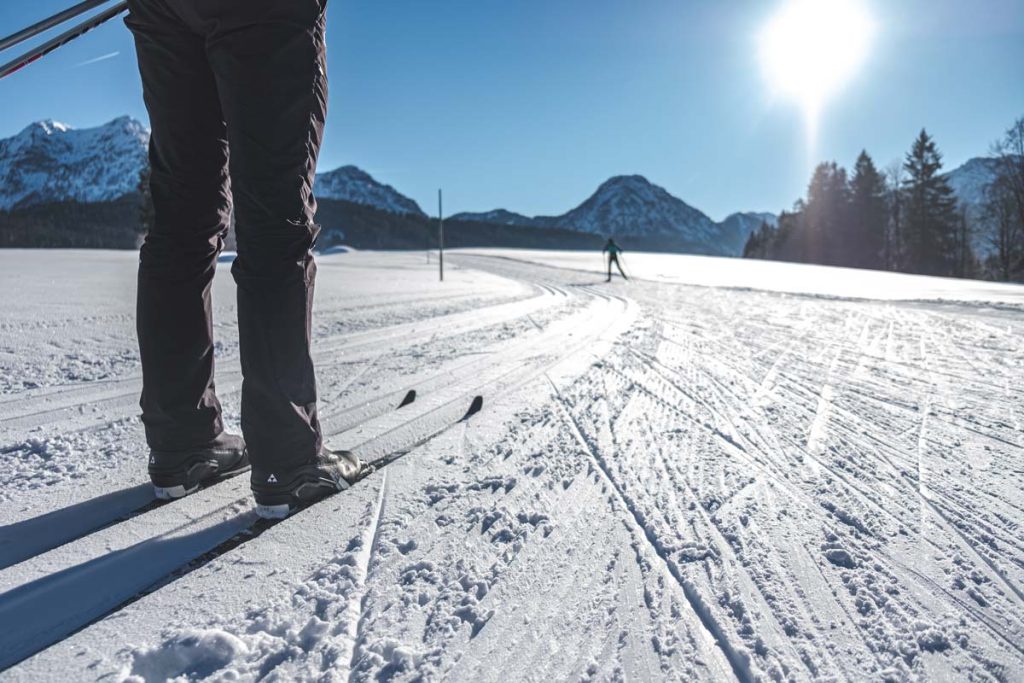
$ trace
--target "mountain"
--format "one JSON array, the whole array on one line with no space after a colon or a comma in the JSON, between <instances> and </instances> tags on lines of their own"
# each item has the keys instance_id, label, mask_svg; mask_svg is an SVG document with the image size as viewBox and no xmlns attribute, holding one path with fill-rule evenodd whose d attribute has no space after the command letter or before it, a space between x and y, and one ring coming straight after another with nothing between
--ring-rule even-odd
<instances>
[{"instance_id":1,"label":"mountain","mask_svg":"<svg viewBox=\"0 0 1024 683\"><path fill-rule=\"evenodd\" d=\"M367 173L352 165L347 165L334 170L316 175L314 194L319 199L341 200L372 207L397 214L410 214L420 216L426 216L415 201L401 194L391 186L378 182Z\"/></svg>"},{"instance_id":2,"label":"mountain","mask_svg":"<svg viewBox=\"0 0 1024 683\"><path fill-rule=\"evenodd\" d=\"M0 140L0 212L69 202L92 204L114 201L137 193L140 174L147 162L149 131L142 123L125 115L95 128L76 129L51 119L33 123L11 138ZM377 182L368 174L354 166L346 166L317 175L314 188L319 197L342 200L400 214L424 215L417 204L388 185Z\"/></svg>"},{"instance_id":3,"label":"mountain","mask_svg":"<svg viewBox=\"0 0 1024 683\"><path fill-rule=\"evenodd\" d=\"M488 222L529 227L558 228L629 240L632 246L659 249L669 248L709 254L739 255L748 236L764 219L775 225L778 217L769 213L735 213L721 223L716 223L706 215L640 175L614 176L601 184L593 194L577 207L562 215L529 217L502 209L488 212L455 214L451 219Z\"/></svg>"},{"instance_id":4,"label":"mountain","mask_svg":"<svg viewBox=\"0 0 1024 683\"><path fill-rule=\"evenodd\" d=\"M33 123L16 135L0 141L0 211L55 202L95 203L114 200L137 191L140 173L146 161L146 148L150 134L143 124L125 115L99 127L76 130L64 124L50 120Z\"/></svg>"},{"instance_id":5,"label":"mountain","mask_svg":"<svg viewBox=\"0 0 1024 683\"><path fill-rule=\"evenodd\" d=\"M987 157L976 157L969 160L960 166L945 175L960 202L970 207L979 207L985 202L987 189L998 175L1000 162L997 158Z\"/></svg>"},{"instance_id":6,"label":"mountain","mask_svg":"<svg viewBox=\"0 0 1024 683\"><path fill-rule=\"evenodd\" d=\"M0 245L133 245L138 239L138 179L145 166L149 133L143 124L125 115L99 127L78 130L51 120L35 122L14 136L0 141ZM561 215L529 217L503 208L481 213L460 213L449 218L482 239L504 241L500 227L514 228L520 244L535 229L537 245L588 244L593 238L613 235L631 249L663 250L722 255L739 255L750 233L764 221L776 224L774 213L736 212L717 224L702 212L637 174L611 177L580 205ZM351 164L316 175L315 194L324 203L335 203L328 212L341 235L345 233L344 206L358 206L398 217L428 218L416 202ZM997 175L997 160L990 158L974 158L946 174L952 187L978 226L987 187ZM360 221L368 227L388 223L383 216ZM975 236L976 248L982 254L987 248L983 236ZM464 240L475 240L468 231ZM415 232L411 224L402 230Z\"/></svg>"},{"instance_id":7,"label":"mountain","mask_svg":"<svg viewBox=\"0 0 1024 683\"><path fill-rule=\"evenodd\" d=\"M542 219L537 219L503 209L497 209L486 212L466 212L455 214L449 217L449 220L463 221L468 222L481 222L502 225L513 225L531 227L541 227Z\"/></svg>"},{"instance_id":8,"label":"mountain","mask_svg":"<svg viewBox=\"0 0 1024 683\"><path fill-rule=\"evenodd\" d=\"M778 226L778 216L772 213L764 212L739 212L728 215L719 225L721 243L734 254L741 254L749 236L765 222L774 227Z\"/></svg>"},{"instance_id":9,"label":"mountain","mask_svg":"<svg viewBox=\"0 0 1024 683\"><path fill-rule=\"evenodd\" d=\"M993 253L995 248L990 237L991 226L984 215L988 189L1000 173L1000 160L993 157L974 157L945 175L958 200L966 210L968 218L974 229L972 245L977 256L985 257Z\"/></svg>"},{"instance_id":10,"label":"mountain","mask_svg":"<svg viewBox=\"0 0 1024 683\"><path fill-rule=\"evenodd\" d=\"M660 238L681 239L685 242L711 245L717 236L716 224L706 215L639 175L615 176L601 184L587 200L567 213L551 220L555 225L594 234L613 235L623 238Z\"/></svg>"}]
</instances>

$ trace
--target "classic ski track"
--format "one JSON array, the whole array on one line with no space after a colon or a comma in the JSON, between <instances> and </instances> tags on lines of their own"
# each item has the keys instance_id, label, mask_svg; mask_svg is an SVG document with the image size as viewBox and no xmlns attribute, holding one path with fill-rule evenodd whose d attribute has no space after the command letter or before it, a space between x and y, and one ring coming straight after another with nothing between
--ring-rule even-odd
<instances>
[{"instance_id":1,"label":"classic ski track","mask_svg":"<svg viewBox=\"0 0 1024 683\"><path fill-rule=\"evenodd\" d=\"M437 407L427 411L372 438L364 440L361 446L354 448L358 452L363 452L363 447L371 443L384 441L398 430L439 412L450 410L451 406L471 395L482 392L485 387L497 384L507 377L518 375L507 386L507 390L512 390L577 353L607 330L618 323L613 316L600 316L591 309L587 326L582 331L578 324L560 335L554 335L547 341L548 353L554 358L541 362L539 367L520 367L513 363L513 368L468 389L461 389L459 394ZM111 552L109 545L103 544L91 553L83 548L84 552L74 553L76 546L94 537L90 534L82 539L24 562L0 573L0 580L11 588L3 595L9 595L10 591L53 576L55 571L70 570L89 562L91 557L103 557ZM142 535L144 539L139 545L156 541L171 534L189 529L197 520L190 513L190 509L202 504L211 498L223 500L231 498L230 502L202 513L201 519L216 515L223 515L240 502L249 500L247 495L241 495L245 486L236 478L199 492L171 506L159 508L145 515L132 518L128 522L135 524L143 520L154 519L165 511L172 521L186 515L190 520L166 530ZM165 571L145 582L147 586L135 587L113 605L96 612L94 607L85 623L91 622L118 609L136 593L172 572ZM51 557L54 553L66 553L72 552L73 560L61 562L42 571L33 571L29 565L53 561ZM180 556L174 569L188 564L196 558L208 552L211 547L207 544L197 551L192 551L190 557ZM59 637L30 652L19 652L15 661L25 659L68 636L69 631L65 630ZM583 339L568 345L568 351L559 343L562 337L568 338L577 335ZM243 516L246 522L241 528L229 527L231 532L221 540L225 541L252 522ZM528 354L537 343L532 343L522 352ZM11 573L22 574L21 578L10 578ZM5 604L0 599L0 613ZM78 624L71 632L85 624ZM283 525L294 520L284 520ZM13 662L7 662L6 666L10 666Z\"/></svg>"},{"instance_id":2,"label":"classic ski track","mask_svg":"<svg viewBox=\"0 0 1024 683\"><path fill-rule=\"evenodd\" d=\"M497 366L504 356L527 356L536 349L546 346L543 336L539 338L533 337L512 344L498 343L498 347L503 353L503 357L493 358L485 356L446 364L439 370L413 385L422 392L464 380L476 370ZM332 410L324 411L321 416L321 422L328 438L341 432L357 428L364 421L378 417L392 410L407 389L389 390L358 404L337 406ZM59 538L55 544L32 556L46 552L59 544L65 544L97 531L97 526L75 534L69 534ZM125 517L115 510L107 520L100 528L135 515L130 514ZM391 430L374 438L384 438L395 430ZM570 314L563 320L571 320L579 314ZM19 560L27 561L33 556Z\"/></svg>"},{"instance_id":3,"label":"classic ski track","mask_svg":"<svg viewBox=\"0 0 1024 683\"><path fill-rule=\"evenodd\" d=\"M122 384L126 382L141 381L141 374L136 370L129 374L95 380L75 381L47 385L42 387L0 394L0 410L5 405L22 403L27 399L40 399L69 396L101 386ZM134 315L118 315L111 318L122 324L120 328L98 323L96 331L90 334L88 329L79 326L73 321L59 326L63 335L73 334L76 339L96 340L100 338L108 338L134 352L136 348L134 341ZM487 306L472 306L444 315L455 315L496 305L502 305L534 298L530 296L504 297L506 301L499 301L497 296L484 297L478 292L419 297L420 303L435 301L452 301L460 304L484 300ZM233 310L222 311L218 309L215 313L215 335L229 329L238 334ZM317 316L325 317L345 311L361 312L378 306L365 306L357 304L343 307L317 309ZM376 329L372 327L350 332L333 333L314 330L316 338L330 339L342 335L353 335ZM238 363L238 352L236 344L232 350L221 356L217 361ZM44 346L51 345L52 330L46 328L44 337L37 342ZM57 351L67 351L62 347L57 347Z\"/></svg>"},{"instance_id":4,"label":"classic ski track","mask_svg":"<svg viewBox=\"0 0 1024 683\"><path fill-rule=\"evenodd\" d=\"M597 456L594 450L583 434L578 423L567 406L567 402L554 382L548 378L556 399L555 404L561 418L579 444L585 451L623 509L629 513L632 519L635 534L644 539L650 552L661 561L662 566L680 587L691 609L702 625L708 638L717 644L725 656L737 680L746 682L755 680L750 668L749 654L736 650L694 586L676 570L659 549L653 533L647 528L637 510L636 503L621 488L610 474L607 465L602 458Z\"/></svg>"},{"instance_id":5,"label":"classic ski track","mask_svg":"<svg viewBox=\"0 0 1024 683\"><path fill-rule=\"evenodd\" d=\"M374 513L368 549L365 555L365 561L360 566L360 575L362 579L357 588L357 592L349 598L350 604L358 606L355 630L352 636L352 651L348 661L348 680L352 681L352 673L361 654L363 642L365 638L366 605L369 594L367 590L367 582L370 576L370 570L379 545L380 533L385 507L389 481L386 467L382 475L382 480L380 484L377 505Z\"/></svg>"},{"instance_id":6,"label":"classic ski track","mask_svg":"<svg viewBox=\"0 0 1024 683\"><path fill-rule=\"evenodd\" d=\"M431 339L440 339L499 325L557 304L556 295L543 291L535 296L492 305L484 308L461 311L443 316L401 323L385 327L315 338L313 349L314 361L329 364L339 352L350 353L363 349L376 351L399 347L421 335L423 326L431 325ZM136 376L109 381L115 386L107 387L97 395L95 383L73 386L65 392L49 392L18 399L18 403L53 400L55 393L61 398L71 398L72 402L0 416L0 428L17 428L23 424L37 426L66 418L82 406L87 405L94 411L125 407L135 403L141 390L141 376ZM241 374L237 355L218 359L218 383L223 397L239 392L241 384Z\"/></svg>"},{"instance_id":7,"label":"classic ski track","mask_svg":"<svg viewBox=\"0 0 1024 683\"><path fill-rule=\"evenodd\" d=\"M793 658L806 665L804 659L798 655L793 646L783 635L782 625L778 622L774 611L768 604L760 586L749 574L744 563L740 561L731 545L722 533L719 527L699 504L692 510L704 525L715 537L715 545L720 549L720 557L730 566L732 575L745 584L747 589L745 595L754 597L759 609L758 618L770 620L769 629L772 636L772 647L778 651L789 651ZM608 368L612 373L617 374L633 384L640 392L672 409L690 420L698 427L708 430L708 434L729 447L732 452L750 460L744 449L729 436L708 423L702 422L682 411L634 378L615 368ZM690 484L687 477L678 472L661 453L661 449L654 445L654 449L659 455L659 461L663 470L677 486L676 490L688 493L695 501L700 499ZM657 536L654 530L647 530L652 543ZM681 510L685 507L677 503L671 509ZM759 630L756 635L763 636L768 634L763 630ZM674 490L669 488L669 494L675 496ZM724 633L723 627L718 625L719 632ZM676 471L677 476L672 476L672 470ZM749 661L749 653L745 653Z\"/></svg>"},{"instance_id":8,"label":"classic ski track","mask_svg":"<svg viewBox=\"0 0 1024 683\"><path fill-rule=\"evenodd\" d=\"M378 417L394 408L398 400L405 395L407 389L385 391L362 402L352 405L346 404L334 405L321 413L321 422L327 435L332 436L340 432L356 428L364 421ZM464 378L479 368L493 366L501 359L485 357L472 358L467 361L457 361L446 364L439 370L413 384L422 393ZM111 513L106 520L97 521L94 526L56 537L46 547L27 556L20 556L17 562L26 561L53 548L76 540L115 523L122 522L135 516L136 512L120 513L117 508L111 508ZM539 340L533 338L511 344L500 342L485 348L496 347L494 352L521 353L537 346ZM151 495L146 498L151 503L156 502ZM9 526L14 527L24 522L16 522ZM52 514L59 514L62 510L55 510ZM15 563L7 562L4 567ZM568 314L570 319L576 314Z\"/></svg>"}]
</instances>

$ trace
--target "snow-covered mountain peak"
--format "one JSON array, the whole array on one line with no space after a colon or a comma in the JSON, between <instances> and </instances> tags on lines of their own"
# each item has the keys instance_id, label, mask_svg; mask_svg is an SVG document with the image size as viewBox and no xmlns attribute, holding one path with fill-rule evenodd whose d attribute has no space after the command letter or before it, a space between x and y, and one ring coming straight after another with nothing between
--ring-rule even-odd
<instances>
[{"instance_id":1,"label":"snow-covered mountain peak","mask_svg":"<svg viewBox=\"0 0 1024 683\"><path fill-rule=\"evenodd\" d=\"M62 122L56 121L52 119L45 119L33 123L29 125L18 134L21 136L34 137L38 135L51 135L66 132L73 129L72 127Z\"/></svg>"},{"instance_id":2,"label":"snow-covered mountain peak","mask_svg":"<svg viewBox=\"0 0 1024 683\"><path fill-rule=\"evenodd\" d=\"M33 123L11 138L0 140L0 209L5 210L42 203L67 201L92 202L113 200L136 191L141 172L145 165L149 132L141 122L124 115L98 127L77 129L50 119Z\"/></svg>"},{"instance_id":3,"label":"snow-covered mountain peak","mask_svg":"<svg viewBox=\"0 0 1024 683\"><path fill-rule=\"evenodd\" d=\"M314 190L315 194L318 198L343 200L359 204L369 205L382 210L400 214L425 215L416 202L400 193L391 186L377 181L369 174L355 166L348 165L317 175Z\"/></svg>"},{"instance_id":4,"label":"snow-covered mountain peak","mask_svg":"<svg viewBox=\"0 0 1024 683\"><path fill-rule=\"evenodd\" d=\"M601 184L593 195L576 208L556 220L558 225L597 234L649 237L680 237L689 242L707 243L714 237L715 225L706 215L639 175L614 176Z\"/></svg>"}]
</instances>

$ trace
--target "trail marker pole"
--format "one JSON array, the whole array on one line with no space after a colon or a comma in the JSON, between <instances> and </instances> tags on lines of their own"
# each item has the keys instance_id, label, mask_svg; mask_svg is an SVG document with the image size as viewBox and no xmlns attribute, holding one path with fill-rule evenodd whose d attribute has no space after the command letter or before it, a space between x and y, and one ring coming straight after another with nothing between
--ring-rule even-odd
<instances>
[{"instance_id":1,"label":"trail marker pole","mask_svg":"<svg viewBox=\"0 0 1024 683\"><path fill-rule=\"evenodd\" d=\"M443 261L444 245L444 231L442 205L442 190L438 189L438 208L439 230L439 269L440 281L444 282L444 265Z\"/></svg>"}]
</instances>

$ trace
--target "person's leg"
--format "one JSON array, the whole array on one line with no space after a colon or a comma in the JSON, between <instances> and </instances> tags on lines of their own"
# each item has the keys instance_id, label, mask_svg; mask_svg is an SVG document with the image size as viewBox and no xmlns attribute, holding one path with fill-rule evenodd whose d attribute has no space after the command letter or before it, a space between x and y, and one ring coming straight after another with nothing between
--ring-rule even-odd
<instances>
[{"instance_id":1,"label":"person's leg","mask_svg":"<svg viewBox=\"0 0 1024 683\"><path fill-rule=\"evenodd\" d=\"M142 415L150 448L174 451L190 448L211 440L222 432L221 408L215 393L210 291L217 258L228 223L230 200L227 178L226 135L215 84L206 56L203 40L190 31L161 0L130 0L130 13L125 22L134 33L144 94L152 131L150 143L151 189L155 212L154 223L141 248L138 278L137 326L143 374Z\"/></svg>"},{"instance_id":2,"label":"person's leg","mask_svg":"<svg viewBox=\"0 0 1024 683\"><path fill-rule=\"evenodd\" d=\"M238 313L243 376L242 427L253 465L253 481L299 467L317 456L322 446L313 363L310 354L311 316L316 268L311 250L319 230L314 221L316 205L312 192L317 157L323 133L327 99L323 2L282 2L278 0L190 0L207 27L207 54L215 74L228 131L232 187L235 201L238 254L232 269L238 288Z\"/></svg>"},{"instance_id":3,"label":"person's leg","mask_svg":"<svg viewBox=\"0 0 1024 683\"><path fill-rule=\"evenodd\" d=\"M616 267L620 274L622 278L628 280L628 278L625 274L623 270L620 261L616 255L615 262Z\"/></svg>"},{"instance_id":4,"label":"person's leg","mask_svg":"<svg viewBox=\"0 0 1024 683\"><path fill-rule=\"evenodd\" d=\"M613 254L609 254L607 262L607 276L606 281L609 282L611 281L612 271L612 262L615 258Z\"/></svg>"}]
</instances>

